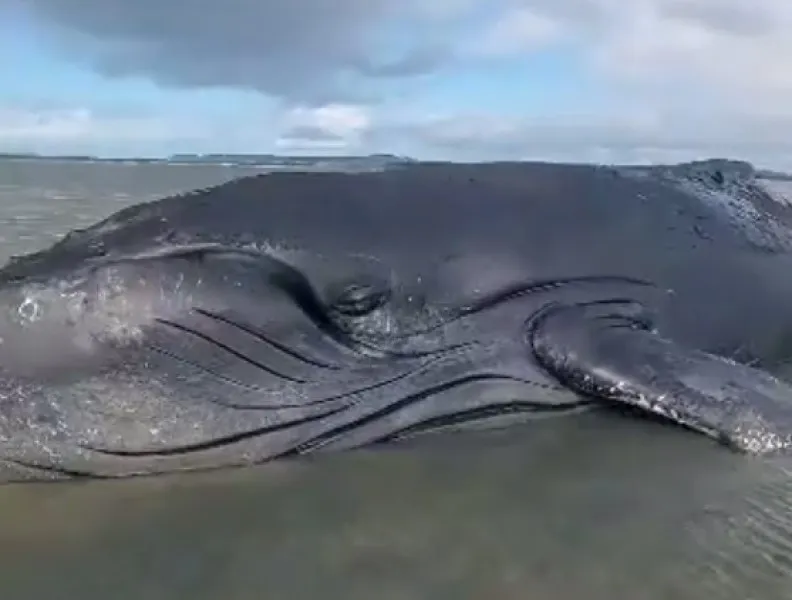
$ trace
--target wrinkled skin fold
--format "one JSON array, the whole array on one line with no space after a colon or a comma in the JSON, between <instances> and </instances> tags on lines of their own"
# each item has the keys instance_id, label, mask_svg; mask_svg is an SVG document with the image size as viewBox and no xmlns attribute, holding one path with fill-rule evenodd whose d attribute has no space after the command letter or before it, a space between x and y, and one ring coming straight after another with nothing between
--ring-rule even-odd
<instances>
[{"instance_id":1,"label":"wrinkled skin fold","mask_svg":"<svg viewBox=\"0 0 792 600\"><path fill-rule=\"evenodd\" d=\"M780 367L792 357L789 278L792 216L762 188L746 165L729 162L633 169L548 164L418 165L365 174L271 174L126 209L37 253L10 261L0 272L0 474L3 480L115 477L237 465L389 442L432 432L518 425L528 419L566 416L596 406L624 405L675 422L738 450L760 454L786 451L792 432L792 391Z\"/></svg>"}]
</instances>

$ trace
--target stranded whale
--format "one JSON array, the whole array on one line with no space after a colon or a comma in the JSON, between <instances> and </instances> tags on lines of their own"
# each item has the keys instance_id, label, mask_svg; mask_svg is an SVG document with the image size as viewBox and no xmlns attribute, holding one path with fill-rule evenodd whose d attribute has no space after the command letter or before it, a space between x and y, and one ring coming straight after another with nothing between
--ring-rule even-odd
<instances>
[{"instance_id":1,"label":"stranded whale","mask_svg":"<svg viewBox=\"0 0 792 600\"><path fill-rule=\"evenodd\" d=\"M370 444L441 430L512 425L540 415L572 413L601 404L624 405L674 421L745 452L783 452L792 433L792 391L780 368L792 355L792 209L769 196L746 163L712 161L665 167L612 167L534 163L416 164L368 173L276 173L238 180L215 188L130 207L39 252L12 260L0 272L0 462L3 480L121 476L236 465Z\"/></svg>"}]
</instances>

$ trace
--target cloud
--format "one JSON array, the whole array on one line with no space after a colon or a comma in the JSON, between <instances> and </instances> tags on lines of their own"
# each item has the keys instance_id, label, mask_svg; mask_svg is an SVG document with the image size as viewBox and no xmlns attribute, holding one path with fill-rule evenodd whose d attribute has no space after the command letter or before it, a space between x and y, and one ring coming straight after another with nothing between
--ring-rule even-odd
<instances>
[{"instance_id":1,"label":"cloud","mask_svg":"<svg viewBox=\"0 0 792 600\"><path fill-rule=\"evenodd\" d=\"M470 158L543 157L575 160L601 157L605 160L730 155L792 166L792 35L792 5L786 0L236 0L198 2L193 0L0 0L28 13L65 55L110 76L143 76L165 86L185 88L218 87L253 90L281 101L270 136L278 148L406 152L420 155ZM531 57L550 50L572 58L588 82L603 93L596 104L582 92L573 111L568 103L522 114L506 114L483 104L475 109L448 107L422 115L418 101L408 110L399 107L420 94L426 81L438 83L468 69L487 70L489 66L527 64Z\"/></svg>"},{"instance_id":2,"label":"cloud","mask_svg":"<svg viewBox=\"0 0 792 600\"><path fill-rule=\"evenodd\" d=\"M272 140L271 127L267 119L261 128L254 122L241 120L216 122L172 115L132 114L92 111L84 108L66 107L42 107L32 108L0 104L0 152L36 152L44 154L81 154L101 156L161 156L181 152L212 152L218 150L218 140L223 140L219 151L240 152L254 151L267 139Z\"/></svg>"},{"instance_id":3,"label":"cloud","mask_svg":"<svg viewBox=\"0 0 792 600\"><path fill-rule=\"evenodd\" d=\"M173 121L154 118L105 117L96 115L85 109L66 109L30 110L18 108L0 107L0 137L8 144L15 145L40 141L65 145L76 142L81 143L110 140L149 141L160 139L171 139L176 135L182 136L189 135L192 130L186 127L177 130Z\"/></svg>"},{"instance_id":4,"label":"cloud","mask_svg":"<svg viewBox=\"0 0 792 600\"><path fill-rule=\"evenodd\" d=\"M3 151L35 151L45 153L117 155L162 155L178 152L248 152L267 151L270 147L289 152L365 152L362 142L372 125L370 110L367 106L332 104L319 107L299 106L265 115L258 120L244 113L235 118L208 121L192 115L180 118L173 115L130 114L114 112L97 112L82 108L24 107L0 104L0 136Z\"/></svg>"},{"instance_id":5,"label":"cloud","mask_svg":"<svg viewBox=\"0 0 792 600\"><path fill-rule=\"evenodd\" d=\"M486 56L510 56L533 51L544 46L561 41L565 33L563 25L557 20L527 7L518 7L506 11L487 26L471 45L471 53Z\"/></svg>"},{"instance_id":6,"label":"cloud","mask_svg":"<svg viewBox=\"0 0 792 600\"><path fill-rule=\"evenodd\" d=\"M345 149L351 151L360 145L362 136L366 134L372 124L369 110L364 106L332 104L316 108L306 107L295 107L284 116L285 127L276 143L279 148L301 150L307 149L322 150Z\"/></svg>"},{"instance_id":7,"label":"cloud","mask_svg":"<svg viewBox=\"0 0 792 600\"><path fill-rule=\"evenodd\" d=\"M609 114L583 112L557 115L553 117L501 117L484 114L453 115L428 119L418 122L395 124L370 134L385 140L419 140L422 146L434 149L435 155L469 161L480 160L484 147L491 157L508 160L534 160L585 161L611 163L673 162L708 157L747 157L766 166L785 168L792 166L792 145L788 134L792 129L792 114L783 118L755 116L738 118L734 115L714 112L710 115L694 115L672 111L645 110Z\"/></svg>"},{"instance_id":8,"label":"cloud","mask_svg":"<svg viewBox=\"0 0 792 600\"><path fill-rule=\"evenodd\" d=\"M677 95L681 93L685 102L689 102L692 94L700 94L699 99L714 99L755 112L757 107L744 105L749 99L762 107L787 105L792 99L792 72L787 67L792 57L792 38L788 34L792 25L792 5L785 0L630 0L560 0L554 3L514 0L511 12L516 15L527 5L535 7L544 3L538 13L554 20L556 27L582 49L591 72L614 87L625 86L631 93L642 94L643 99L668 103L680 100Z\"/></svg>"},{"instance_id":9,"label":"cloud","mask_svg":"<svg viewBox=\"0 0 792 600\"><path fill-rule=\"evenodd\" d=\"M234 0L199 2L189 0L32 0L25 5L29 14L58 42L62 50L77 59L88 63L101 72L112 76L145 75L164 85L193 87L214 86L249 88L292 101L318 103L371 97L378 91L367 83L370 78L411 76L434 69L447 53L443 40L433 39L432 30L439 22L445 22L467 3L460 0L441 0L434 9L426 9L422 0L302 0L296 2L277 0Z\"/></svg>"},{"instance_id":10,"label":"cloud","mask_svg":"<svg viewBox=\"0 0 792 600\"><path fill-rule=\"evenodd\" d=\"M299 0L229 0L198 3L194 0L30 0L23 5L16 0L0 0L0 4L23 6L43 25L64 51L109 75L145 75L171 86L217 86L250 88L299 103L359 100L377 94L377 78L409 77L436 71L460 59L474 60L476 56L519 56L552 44L571 44L581 51L594 70L617 81L685 81L731 88L752 87L787 93L792 89L792 72L785 67L792 56L792 5L785 0L513 0Z\"/></svg>"}]
</instances>

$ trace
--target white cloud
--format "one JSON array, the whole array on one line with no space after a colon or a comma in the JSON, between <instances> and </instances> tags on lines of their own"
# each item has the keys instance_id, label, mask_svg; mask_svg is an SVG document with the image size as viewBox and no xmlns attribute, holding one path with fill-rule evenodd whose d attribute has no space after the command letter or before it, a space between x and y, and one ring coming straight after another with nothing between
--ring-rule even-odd
<instances>
[{"instance_id":1,"label":"white cloud","mask_svg":"<svg viewBox=\"0 0 792 600\"><path fill-rule=\"evenodd\" d=\"M785 0L526 0L502 0L500 19L480 31L479 47L497 55L519 60L551 45L568 44L580 53L587 75L607 90L612 107L588 109L583 98L577 114L552 114L505 117L482 111L468 115L449 114L412 125L413 134L449 153L475 155L471 148L485 148L500 156L515 158L556 158L562 160L669 161L716 155L740 157L792 170L792 26L792 3Z\"/></svg>"},{"instance_id":2,"label":"white cloud","mask_svg":"<svg viewBox=\"0 0 792 600\"><path fill-rule=\"evenodd\" d=\"M679 103L679 95L695 105L694 92L755 114L769 107L781 108L792 113L792 71L788 66L792 61L792 4L786 0L597 0L507 0L515 12L505 12L504 17L514 31L519 31L519 11L529 9L528 30L523 39L531 40L531 20L539 17L539 31L555 32L550 42L563 35L581 49L592 74L641 98L662 104ZM513 54L532 50L530 43L526 50L514 45Z\"/></svg>"},{"instance_id":3,"label":"white cloud","mask_svg":"<svg viewBox=\"0 0 792 600\"><path fill-rule=\"evenodd\" d=\"M292 125L313 126L317 127L339 136L344 137L358 134L370 126L371 122L369 111L366 107L344 104L331 104L314 108L297 107L291 110L287 117Z\"/></svg>"},{"instance_id":4,"label":"white cloud","mask_svg":"<svg viewBox=\"0 0 792 600\"><path fill-rule=\"evenodd\" d=\"M189 133L188 127L181 131L175 130L173 122L157 118L145 118L101 117L93 114L88 110L83 108L56 110L35 111L17 108L0 107L0 137L6 142L16 143L38 141L61 143L106 140L149 141L164 140Z\"/></svg>"},{"instance_id":5,"label":"white cloud","mask_svg":"<svg viewBox=\"0 0 792 600\"><path fill-rule=\"evenodd\" d=\"M296 107L287 112L284 118L284 129L276 144L279 148L301 150L326 150L351 149L360 144L361 138L373 124L369 107L347 104L329 104L317 107Z\"/></svg>"},{"instance_id":6,"label":"white cloud","mask_svg":"<svg viewBox=\"0 0 792 600\"><path fill-rule=\"evenodd\" d=\"M742 158L753 161L762 166L792 170L792 146L789 134L792 129L792 116L739 115L723 111L707 111L663 110L651 107L637 107L631 110L616 110L609 112L584 111L560 113L550 116L496 116L485 112L443 115L389 125L381 137L398 142L408 140L434 150L436 158L451 158L457 160L480 160L484 151L486 159L584 161L614 163L674 162L714 157Z\"/></svg>"},{"instance_id":7,"label":"white cloud","mask_svg":"<svg viewBox=\"0 0 792 600\"><path fill-rule=\"evenodd\" d=\"M565 33L565 29L560 22L526 7L519 7L503 13L489 26L482 33L479 40L473 44L473 52L489 56L511 55L530 52L560 40Z\"/></svg>"},{"instance_id":8,"label":"white cloud","mask_svg":"<svg viewBox=\"0 0 792 600\"><path fill-rule=\"evenodd\" d=\"M787 66L792 58L792 37L788 36L789 26L779 29L769 24L767 28L758 28L758 22L743 30L739 30L740 14L736 12L731 20L726 19L726 7L722 5L716 19L708 21L688 7L681 12L678 0L656 0L653 4L632 14L627 22L605 32L593 48L592 56L604 75L636 85L643 85L653 93L677 94L683 86L706 96L717 96L722 103L739 104L749 112L761 111L767 106L785 105L792 100L792 73ZM789 22L788 8L778 3L775 19ZM755 106L743 106L743 102L754 100Z\"/></svg>"},{"instance_id":9,"label":"white cloud","mask_svg":"<svg viewBox=\"0 0 792 600\"><path fill-rule=\"evenodd\" d=\"M34 110L16 106L0 105L0 151L11 152L38 152L46 154L88 154L105 156L150 155L190 149L201 145L203 150L211 149L218 138L214 124L163 116L125 116L97 114L85 108L42 109Z\"/></svg>"}]
</instances>

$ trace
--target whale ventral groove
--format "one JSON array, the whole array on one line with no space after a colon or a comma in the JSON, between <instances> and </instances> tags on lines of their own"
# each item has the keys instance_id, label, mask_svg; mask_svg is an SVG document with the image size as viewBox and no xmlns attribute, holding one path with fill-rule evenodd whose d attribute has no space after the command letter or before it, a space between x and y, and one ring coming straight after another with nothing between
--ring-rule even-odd
<instances>
[{"instance_id":1,"label":"whale ventral groove","mask_svg":"<svg viewBox=\"0 0 792 600\"><path fill-rule=\"evenodd\" d=\"M678 165L640 166L533 163L412 163L364 173L278 172L235 180L216 187L128 207L37 252L10 260L0 272L0 480L102 478L232 466L379 444L437 432L511 426L540 417L566 418L594 407L622 406L681 425L667 435L702 434L742 453L785 453L792 442L792 390L784 368L792 357L792 208L745 162L715 159Z\"/></svg>"}]
</instances>

